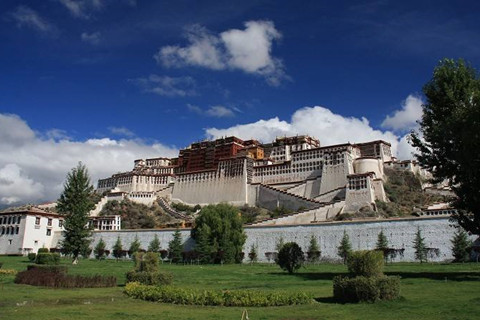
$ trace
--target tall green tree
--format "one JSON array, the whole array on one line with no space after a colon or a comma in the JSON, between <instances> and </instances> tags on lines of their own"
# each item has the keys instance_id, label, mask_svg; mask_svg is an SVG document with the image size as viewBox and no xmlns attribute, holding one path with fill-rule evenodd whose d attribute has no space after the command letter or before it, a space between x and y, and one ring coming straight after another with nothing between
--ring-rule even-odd
<instances>
[{"instance_id":1,"label":"tall green tree","mask_svg":"<svg viewBox=\"0 0 480 320\"><path fill-rule=\"evenodd\" d=\"M72 263L77 265L79 255L83 252L87 251L90 243L91 229L88 225L89 219L89 211L96 207L92 200L93 188L91 184L87 168L80 162L76 167L71 170L67 175L64 189L57 202L57 207L58 213L64 216L64 237L61 244L64 252L73 257Z\"/></svg>"},{"instance_id":2,"label":"tall green tree","mask_svg":"<svg viewBox=\"0 0 480 320\"><path fill-rule=\"evenodd\" d=\"M212 259L212 254L214 251L212 243L210 243L210 236L211 232L209 226L204 224L197 231L197 237L195 243L195 250L198 254L200 262L203 263L209 263L213 262Z\"/></svg>"},{"instance_id":3,"label":"tall green tree","mask_svg":"<svg viewBox=\"0 0 480 320\"><path fill-rule=\"evenodd\" d=\"M451 240L452 244L452 253L454 257L454 262L468 262L470 259L470 251L472 246L472 242L468 239L468 235L463 229L459 229L454 235L453 239Z\"/></svg>"},{"instance_id":4,"label":"tall green tree","mask_svg":"<svg viewBox=\"0 0 480 320\"><path fill-rule=\"evenodd\" d=\"M129 256L133 259L134 259L136 253L140 251L141 249L141 244L139 240L138 236L136 233L134 240L130 245L128 252Z\"/></svg>"},{"instance_id":5,"label":"tall green tree","mask_svg":"<svg viewBox=\"0 0 480 320\"><path fill-rule=\"evenodd\" d=\"M94 254L96 259L101 260L105 258L106 244L103 239L100 239L94 249Z\"/></svg>"},{"instance_id":6,"label":"tall green tree","mask_svg":"<svg viewBox=\"0 0 480 320\"><path fill-rule=\"evenodd\" d=\"M427 256L428 250L425 244L425 239L422 237L421 230L417 228L417 232L413 243L413 247L415 250L415 259L420 261L420 263L426 262L427 260Z\"/></svg>"},{"instance_id":7,"label":"tall green tree","mask_svg":"<svg viewBox=\"0 0 480 320\"><path fill-rule=\"evenodd\" d=\"M242 218L238 209L228 204L209 205L202 208L195 222L195 226L192 232L192 237L197 241L200 232L198 231L204 226L208 226L210 230L208 243L211 244L212 251L215 251L217 254L214 262L218 263L222 262L229 263L240 263L243 259L242 249L246 239L246 236L244 232Z\"/></svg>"},{"instance_id":8,"label":"tall green tree","mask_svg":"<svg viewBox=\"0 0 480 320\"><path fill-rule=\"evenodd\" d=\"M346 264L348 258L352 251L352 246L348 235L345 230L337 252L339 256L343 259L343 263Z\"/></svg>"},{"instance_id":9,"label":"tall green tree","mask_svg":"<svg viewBox=\"0 0 480 320\"><path fill-rule=\"evenodd\" d=\"M181 234L178 228L176 230L173 235L173 239L170 241L168 246L169 256L172 262L177 263L182 261L182 255L183 247Z\"/></svg>"},{"instance_id":10,"label":"tall green tree","mask_svg":"<svg viewBox=\"0 0 480 320\"><path fill-rule=\"evenodd\" d=\"M319 260L321 252L319 247L318 242L315 236L313 235L311 235L310 241L307 253L309 262L315 262Z\"/></svg>"},{"instance_id":11,"label":"tall green tree","mask_svg":"<svg viewBox=\"0 0 480 320\"><path fill-rule=\"evenodd\" d=\"M154 238L149 244L148 250L146 251L158 253L160 249L160 242L158 237L156 233L154 237Z\"/></svg>"},{"instance_id":12,"label":"tall green tree","mask_svg":"<svg viewBox=\"0 0 480 320\"><path fill-rule=\"evenodd\" d=\"M387 261L387 252L389 248L388 245L388 241L386 236L383 231L382 229L381 231L378 235L375 249L382 252L384 257L385 261Z\"/></svg>"},{"instance_id":13,"label":"tall green tree","mask_svg":"<svg viewBox=\"0 0 480 320\"><path fill-rule=\"evenodd\" d=\"M276 243L276 246L275 247L277 252L281 252L280 251L285 243L283 237L281 236Z\"/></svg>"},{"instance_id":14,"label":"tall green tree","mask_svg":"<svg viewBox=\"0 0 480 320\"><path fill-rule=\"evenodd\" d=\"M123 246L121 241L120 236L118 236L116 241L113 247L112 248L112 253L113 255L117 260L123 257Z\"/></svg>"},{"instance_id":15,"label":"tall green tree","mask_svg":"<svg viewBox=\"0 0 480 320\"><path fill-rule=\"evenodd\" d=\"M462 228L475 234L480 234L480 198L478 190L480 185L480 125L480 80L476 70L463 60L443 59L434 70L433 78L422 88L427 101L423 106L423 114L420 124L420 133L411 133L412 144L419 152L415 155L421 166L429 170L433 175L435 182L447 181L457 197L454 204L458 211L453 217Z\"/></svg>"}]
</instances>

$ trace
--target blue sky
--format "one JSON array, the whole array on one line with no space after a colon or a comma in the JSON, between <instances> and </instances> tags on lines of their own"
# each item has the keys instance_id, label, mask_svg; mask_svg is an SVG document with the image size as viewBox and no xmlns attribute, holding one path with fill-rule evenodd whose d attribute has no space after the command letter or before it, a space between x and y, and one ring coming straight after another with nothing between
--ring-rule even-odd
<instances>
[{"instance_id":1,"label":"blue sky","mask_svg":"<svg viewBox=\"0 0 480 320\"><path fill-rule=\"evenodd\" d=\"M233 134L246 138L258 138L267 142L278 135L311 134L319 138L322 144L365 141L378 138L390 141L400 158L409 158L410 151L404 137L421 115L422 85L431 78L434 66L444 57L467 59L475 67L480 66L480 26L478 15L480 4L476 1L221 1L68 0L22 1L2 0L0 4L0 131L2 154L0 158L0 204L46 201L57 198L67 171L79 161L86 162L94 180L131 167L133 159L154 156L173 156L192 141Z\"/></svg>"}]
</instances>

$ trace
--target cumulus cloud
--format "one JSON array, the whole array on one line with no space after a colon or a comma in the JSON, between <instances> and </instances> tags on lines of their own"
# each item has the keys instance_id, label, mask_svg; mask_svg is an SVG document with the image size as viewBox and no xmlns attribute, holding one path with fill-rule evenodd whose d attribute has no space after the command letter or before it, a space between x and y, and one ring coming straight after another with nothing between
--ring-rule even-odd
<instances>
[{"instance_id":1,"label":"cumulus cloud","mask_svg":"<svg viewBox=\"0 0 480 320\"><path fill-rule=\"evenodd\" d=\"M29 7L21 5L17 7L14 11L10 12L9 17L14 20L19 28L27 27L46 35L55 36L58 31L56 27L38 14L38 13Z\"/></svg>"},{"instance_id":2,"label":"cumulus cloud","mask_svg":"<svg viewBox=\"0 0 480 320\"><path fill-rule=\"evenodd\" d=\"M219 34L213 34L203 27L198 25L191 26L186 31L186 37L189 43L187 46L170 45L162 47L154 56L157 62L167 67L199 66L215 70L238 69L250 74L255 74L264 77L269 84L275 86L279 85L281 81L288 78L281 60L272 56L272 43L281 39L281 34L271 21L247 21L244 30L236 29L231 29Z\"/></svg>"},{"instance_id":3,"label":"cumulus cloud","mask_svg":"<svg viewBox=\"0 0 480 320\"><path fill-rule=\"evenodd\" d=\"M28 124L18 116L9 114L0 114L0 168L0 204L18 204L32 202L48 201L57 199L63 188L63 184L67 173L81 161L88 167L94 186L98 179L110 176L114 173L132 169L134 159L161 156L172 157L178 154L177 149L158 143L148 144L138 139L115 139L111 138L95 139L89 139L85 141L74 141L67 139L58 140L45 138L46 134L34 132Z\"/></svg>"},{"instance_id":4,"label":"cumulus cloud","mask_svg":"<svg viewBox=\"0 0 480 320\"><path fill-rule=\"evenodd\" d=\"M85 32L81 34L81 40L84 42L91 44L96 45L100 43L101 36L100 32L94 32L89 34Z\"/></svg>"},{"instance_id":5,"label":"cumulus cloud","mask_svg":"<svg viewBox=\"0 0 480 320\"><path fill-rule=\"evenodd\" d=\"M357 143L375 140L384 140L392 144L393 151L400 159L411 159L410 153L412 149L408 149L408 145L405 137L399 136L390 131L383 131L373 128L366 118L345 117L334 113L329 109L319 106L313 107L306 107L296 110L289 121L281 120L277 117L266 120L261 120L252 123L236 125L226 129L210 128L206 129L206 136L211 139L226 136L234 135L244 139L256 138L264 142L269 142L280 136L288 136L306 134L313 136L320 139L321 145L329 145L349 142L352 143Z\"/></svg>"},{"instance_id":6,"label":"cumulus cloud","mask_svg":"<svg viewBox=\"0 0 480 320\"><path fill-rule=\"evenodd\" d=\"M129 79L129 81L135 84L141 88L146 92L154 93L163 96L173 97L178 96L182 97L195 95L196 82L193 78L188 76L182 77L177 77L161 76L153 74L145 78Z\"/></svg>"},{"instance_id":7,"label":"cumulus cloud","mask_svg":"<svg viewBox=\"0 0 480 320\"><path fill-rule=\"evenodd\" d=\"M387 116L384 120L381 125L384 128L391 129L395 131L401 132L405 132L419 127L417 121L421 119L423 113L422 106L424 103L421 98L413 95L409 95L406 100L402 103L401 110L396 110L392 116Z\"/></svg>"}]
</instances>

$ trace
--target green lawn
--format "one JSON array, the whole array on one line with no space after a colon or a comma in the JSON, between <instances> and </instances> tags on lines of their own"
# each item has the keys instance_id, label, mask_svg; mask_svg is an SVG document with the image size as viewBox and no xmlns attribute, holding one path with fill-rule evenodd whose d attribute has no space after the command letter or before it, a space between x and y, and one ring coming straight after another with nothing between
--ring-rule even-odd
<instances>
[{"instance_id":1,"label":"green lawn","mask_svg":"<svg viewBox=\"0 0 480 320\"><path fill-rule=\"evenodd\" d=\"M480 264L395 264L386 266L387 274L398 274L402 276L402 298L396 301L373 304L338 304L332 301L332 277L337 274L346 272L346 267L339 265L320 265L304 268L294 275L285 274L275 265L259 265L189 266L164 264L160 267L174 274L174 285L183 287L221 289L235 289L244 288L270 290L301 291L313 293L317 301L309 305L265 308L247 308L250 319L437 319L478 319L480 315ZM125 281L124 275L134 264L129 261L105 261L81 260L78 266L69 266L69 274L94 274L115 275L118 280L118 287L97 289L52 289L13 284L13 277L3 277L0 281L0 319L193 319L240 319L244 308L185 306L147 302L128 298L122 292ZM28 263L24 257L0 257L4 269L25 270ZM68 265L68 259L61 262Z\"/></svg>"}]
</instances>

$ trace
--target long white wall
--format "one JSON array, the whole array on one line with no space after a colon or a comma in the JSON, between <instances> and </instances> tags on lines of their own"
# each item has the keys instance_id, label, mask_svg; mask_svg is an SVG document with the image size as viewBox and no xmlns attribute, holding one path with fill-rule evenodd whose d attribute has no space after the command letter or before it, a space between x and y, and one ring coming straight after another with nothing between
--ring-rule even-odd
<instances>
[{"instance_id":1,"label":"long white wall","mask_svg":"<svg viewBox=\"0 0 480 320\"><path fill-rule=\"evenodd\" d=\"M274 252L276 244L281 237L286 242L295 241L306 251L312 235L316 237L321 249L322 258L333 259L339 259L337 249L345 231L349 236L354 250L374 249L378 235L382 230L387 237L390 247L398 249L405 249L403 257L398 257L395 261L414 261L414 254L413 243L417 230L420 229L424 238L427 247L440 249L440 256L433 259L433 261L442 261L452 259L451 240L456 229L451 224L448 217L441 217L437 218L421 218L397 220L380 221L343 222L289 226L245 227L247 238L243 251L247 253L252 244L257 245L259 261L267 262L265 252ZM107 249L111 249L119 235L126 250L137 234L143 248L147 248L156 233L159 238L163 249L168 248L168 243L173 237L174 230L123 230L121 231L99 231L94 233L93 247L101 238L107 243ZM190 229L181 229L186 251L194 248L194 242L190 237Z\"/></svg>"}]
</instances>

